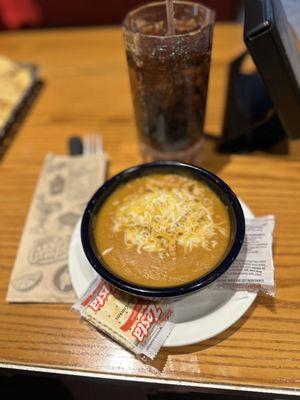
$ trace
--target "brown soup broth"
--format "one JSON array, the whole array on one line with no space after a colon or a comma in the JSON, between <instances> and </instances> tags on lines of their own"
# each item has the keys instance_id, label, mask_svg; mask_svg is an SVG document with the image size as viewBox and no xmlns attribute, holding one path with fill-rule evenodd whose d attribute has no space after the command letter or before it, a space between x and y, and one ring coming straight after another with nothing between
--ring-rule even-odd
<instances>
[{"instance_id":1,"label":"brown soup broth","mask_svg":"<svg viewBox=\"0 0 300 400\"><path fill-rule=\"evenodd\" d=\"M168 287L182 285L192 281L206 274L211 270L221 261L228 246L230 237L230 222L228 209L215 192L210 189L205 183L191 177L174 174L153 174L132 180L118 187L107 199L94 219L94 224L93 228L95 243L99 253L111 272L129 282L151 287Z\"/></svg>"}]
</instances>

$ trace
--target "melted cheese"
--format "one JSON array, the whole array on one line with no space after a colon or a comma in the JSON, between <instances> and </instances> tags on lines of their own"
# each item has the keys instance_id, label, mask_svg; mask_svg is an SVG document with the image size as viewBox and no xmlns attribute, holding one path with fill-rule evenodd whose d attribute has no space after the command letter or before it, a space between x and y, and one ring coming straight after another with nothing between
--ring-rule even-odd
<instances>
[{"instance_id":1,"label":"melted cheese","mask_svg":"<svg viewBox=\"0 0 300 400\"><path fill-rule=\"evenodd\" d=\"M176 246L182 246L187 253L195 247L201 246L207 250L213 249L216 245L214 238L217 231L222 233L222 225L214 221L212 201L205 194L207 189L198 182L184 177L175 177L180 180L180 185L169 185L159 184L152 178L146 188L141 191L127 195L117 207L115 213L113 221L113 232L124 232L124 240L127 247L136 246L138 252L144 251L151 252L159 252L161 257L176 254Z\"/></svg>"}]
</instances>

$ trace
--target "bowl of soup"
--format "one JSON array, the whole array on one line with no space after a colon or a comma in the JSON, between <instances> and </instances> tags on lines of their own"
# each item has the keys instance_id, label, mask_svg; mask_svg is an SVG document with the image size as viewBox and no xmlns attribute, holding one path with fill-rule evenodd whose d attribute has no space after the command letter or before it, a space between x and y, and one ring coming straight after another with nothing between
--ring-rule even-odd
<instances>
[{"instance_id":1,"label":"bowl of soup","mask_svg":"<svg viewBox=\"0 0 300 400\"><path fill-rule=\"evenodd\" d=\"M218 279L231 265L239 253L244 239L245 229L244 215L238 199L229 186L218 177L205 169L175 161L160 161L132 167L116 175L101 186L88 203L83 216L81 226L81 238L84 251L89 262L101 277L118 289L137 296L156 299L181 297L202 289Z\"/></svg>"}]
</instances>

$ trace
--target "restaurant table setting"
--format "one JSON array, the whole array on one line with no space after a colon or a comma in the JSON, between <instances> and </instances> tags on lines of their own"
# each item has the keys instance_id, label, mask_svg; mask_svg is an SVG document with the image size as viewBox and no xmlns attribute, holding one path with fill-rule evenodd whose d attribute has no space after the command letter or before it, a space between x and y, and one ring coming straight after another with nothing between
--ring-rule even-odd
<instances>
[{"instance_id":1,"label":"restaurant table setting","mask_svg":"<svg viewBox=\"0 0 300 400\"><path fill-rule=\"evenodd\" d=\"M297 207L299 165L297 161L270 153L226 154L218 152L221 112L224 107L226 73L231 62L243 49L240 28L216 24L214 11L196 3L168 0L144 5L128 13L121 28L111 28L60 32L62 43L51 37L52 31L27 38L33 49L15 56L30 62L13 61L13 50L0 64L0 80L10 79L9 90L17 90L14 95L0 95L0 105L6 103L0 130L8 144L3 156L0 174L3 184L1 233L3 238L0 272L5 278L0 314L2 342L0 363L24 368L85 376L200 388L231 385L235 390L270 388L291 390L299 381L297 361L298 342ZM37 81L45 77L44 86L19 136L9 138L8 132L15 124ZM19 50L17 39L7 38L9 49L10 39ZM133 102L130 116L130 89ZM103 58L96 52L103 47Z\"/></svg>"},{"instance_id":2,"label":"restaurant table setting","mask_svg":"<svg viewBox=\"0 0 300 400\"><path fill-rule=\"evenodd\" d=\"M214 12L201 6L193 7L188 3L176 4L176 20L172 1L154 5L148 5L128 14L123 24L125 45L139 133L141 151L145 159L155 162L134 167L122 172L105 183L107 157L101 146L100 153L92 154L92 145L103 141L99 135L95 135L88 154L80 154L83 146L80 138L70 138L71 156L48 154L45 159L24 229L7 294L7 302L72 303L79 298L72 307L88 322L137 355L153 359L162 346L173 347L197 343L215 336L236 322L252 304L258 292L271 296L275 296L274 269L272 255L272 238L275 221L274 215L256 218L245 203L238 200L227 184L210 172L183 162L200 163L203 144L203 128L214 18ZM210 252L222 246L218 235L225 235L227 217L228 242L221 256L203 271L181 281L179 270L164 283L164 273L154 272L156 267L155 253L164 263L174 262L184 247L184 256L178 263L187 263L187 255L199 246ZM130 249L136 246L138 257L142 250L144 257L151 256L148 271L143 272L144 276L153 276L152 281L135 281L134 275L123 276L127 261L121 261L122 273L111 271L115 261L107 261L114 250L119 231L124 233L125 251L130 254L132 266L136 261ZM145 194L137 187L134 194L111 204L124 203L113 210L105 209L107 201L120 189L146 179ZM100 238L96 237L97 224L101 224L101 214L113 215ZM224 207L225 221L216 221L212 211L212 200L216 207ZM151 22L160 15L166 5L167 21ZM178 80L170 79L170 71L176 71ZM182 65L182 52L188 56ZM104 246L107 236L113 239ZM190 97L191 89L195 94L192 102ZM142 73L138 73L139 65L143 65ZM187 264L185 270L196 268ZM99 250L98 243L107 248ZM168 122L161 125L162 117ZM158 161L162 159L184 161ZM189 33L199 29L197 34Z\"/></svg>"},{"instance_id":3,"label":"restaurant table setting","mask_svg":"<svg viewBox=\"0 0 300 400\"><path fill-rule=\"evenodd\" d=\"M138 355L145 355L151 358L155 357L161 346L178 346L200 342L218 334L237 321L252 304L258 292L275 296L274 271L272 256L272 237L275 219L272 215L256 218L245 203L241 203L245 217L246 229L243 245L231 267L214 282L198 291L175 299L151 299L137 297L119 290L103 280L92 267L83 250L80 232L82 213L89 199L105 179L107 155L103 151L99 154L91 155L61 156L50 154L46 157L37 185L25 226L7 294L7 302L72 303L79 297L73 308L95 327ZM145 326L140 326L140 321L144 321Z\"/></svg>"}]
</instances>

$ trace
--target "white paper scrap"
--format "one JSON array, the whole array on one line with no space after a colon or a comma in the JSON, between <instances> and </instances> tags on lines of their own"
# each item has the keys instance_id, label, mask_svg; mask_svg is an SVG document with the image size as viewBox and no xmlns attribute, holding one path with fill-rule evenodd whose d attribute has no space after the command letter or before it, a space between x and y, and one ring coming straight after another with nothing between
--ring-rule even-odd
<instances>
[{"instance_id":1,"label":"white paper scrap","mask_svg":"<svg viewBox=\"0 0 300 400\"><path fill-rule=\"evenodd\" d=\"M240 252L237 258L227 271L216 281L215 287L229 287L234 289L258 292L260 290L272 296L275 296L274 271L272 252L273 232L275 224L275 218L272 214L268 216L250 219L246 219L246 230L244 242Z\"/></svg>"}]
</instances>

